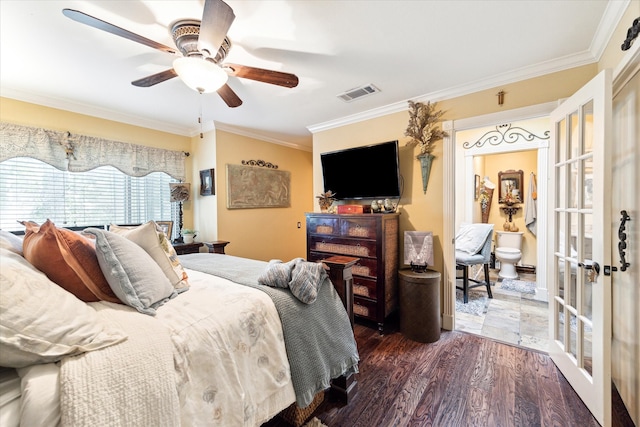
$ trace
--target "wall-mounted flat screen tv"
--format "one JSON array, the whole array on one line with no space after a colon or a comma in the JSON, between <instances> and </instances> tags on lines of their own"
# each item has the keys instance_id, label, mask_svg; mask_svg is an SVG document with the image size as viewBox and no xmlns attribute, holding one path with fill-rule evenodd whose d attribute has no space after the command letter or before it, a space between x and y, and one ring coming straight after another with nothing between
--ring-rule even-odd
<instances>
[{"instance_id":1,"label":"wall-mounted flat screen tv","mask_svg":"<svg viewBox=\"0 0 640 427\"><path fill-rule=\"evenodd\" d=\"M331 190L339 200L357 199L372 199L399 198L401 193L401 182L399 166L398 140L371 145L352 148L320 154L325 192Z\"/></svg>"}]
</instances>

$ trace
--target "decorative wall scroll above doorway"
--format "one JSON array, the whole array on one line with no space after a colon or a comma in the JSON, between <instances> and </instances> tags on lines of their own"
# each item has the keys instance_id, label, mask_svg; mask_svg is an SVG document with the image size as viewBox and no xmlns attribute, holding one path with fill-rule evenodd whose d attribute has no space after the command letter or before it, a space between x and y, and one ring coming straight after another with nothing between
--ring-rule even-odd
<instances>
[{"instance_id":1,"label":"decorative wall scroll above doorway","mask_svg":"<svg viewBox=\"0 0 640 427\"><path fill-rule=\"evenodd\" d=\"M494 146L500 145L501 143L510 144L517 142L522 138L525 141L533 141L534 139L547 140L550 138L550 131L545 131L543 136L538 136L527 130L521 127L516 126L512 126L512 124L504 124L495 126L495 129L487 132L474 142L463 142L463 149L469 149L475 147L482 147L487 143Z\"/></svg>"},{"instance_id":2,"label":"decorative wall scroll above doorway","mask_svg":"<svg viewBox=\"0 0 640 427\"><path fill-rule=\"evenodd\" d=\"M290 207L290 172L278 170L278 166L261 160L242 161L242 165L226 164L227 178L227 208L232 209L267 208Z\"/></svg>"}]
</instances>

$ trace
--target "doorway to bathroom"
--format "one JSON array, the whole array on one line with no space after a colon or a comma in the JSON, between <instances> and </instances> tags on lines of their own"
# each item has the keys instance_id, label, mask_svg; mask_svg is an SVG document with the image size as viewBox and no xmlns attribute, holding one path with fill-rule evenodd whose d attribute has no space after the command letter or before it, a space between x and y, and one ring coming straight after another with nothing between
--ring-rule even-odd
<instances>
[{"instance_id":1,"label":"doorway to bathroom","mask_svg":"<svg viewBox=\"0 0 640 427\"><path fill-rule=\"evenodd\" d=\"M493 223L494 229L489 273L493 298L489 298L485 287L478 287L469 291L469 302L464 304L461 291L456 290L454 311L455 328L508 343L547 352L548 342L548 313L547 292L544 275L537 272L545 272L546 246L538 237L541 222L545 222L544 215L537 216L537 210L545 210L546 177L549 131L549 121L546 115L509 121L490 121L465 128L457 122L452 137L456 148L455 169L455 231L464 223ZM496 235L505 231L513 241L514 236L520 237L520 241L507 251L518 254L512 264L517 275L507 273L508 261L513 258L503 258L504 248L496 249ZM469 272L480 280L484 278L482 265L478 265Z\"/></svg>"}]
</instances>

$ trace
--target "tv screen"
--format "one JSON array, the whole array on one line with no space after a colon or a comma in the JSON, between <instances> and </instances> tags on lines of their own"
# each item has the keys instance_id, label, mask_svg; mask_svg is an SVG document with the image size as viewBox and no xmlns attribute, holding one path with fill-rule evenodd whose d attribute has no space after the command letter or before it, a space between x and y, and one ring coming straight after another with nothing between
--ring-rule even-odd
<instances>
[{"instance_id":1,"label":"tv screen","mask_svg":"<svg viewBox=\"0 0 640 427\"><path fill-rule=\"evenodd\" d=\"M339 200L352 199L400 198L400 181L398 147L398 140L373 145L358 147L320 154L325 192L331 190Z\"/></svg>"}]
</instances>

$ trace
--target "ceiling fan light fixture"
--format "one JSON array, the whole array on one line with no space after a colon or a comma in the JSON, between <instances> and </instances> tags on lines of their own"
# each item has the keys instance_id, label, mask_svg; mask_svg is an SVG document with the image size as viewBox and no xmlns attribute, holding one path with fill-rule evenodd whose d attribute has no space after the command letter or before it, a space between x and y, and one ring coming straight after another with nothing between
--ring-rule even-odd
<instances>
[{"instance_id":1,"label":"ceiling fan light fixture","mask_svg":"<svg viewBox=\"0 0 640 427\"><path fill-rule=\"evenodd\" d=\"M214 63L198 57L182 57L174 60L173 67L178 75L188 87L200 93L208 93L216 91L227 82L228 75L221 67Z\"/></svg>"}]
</instances>

